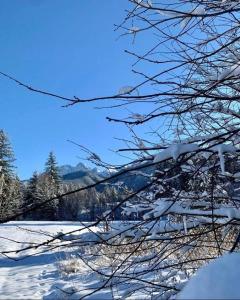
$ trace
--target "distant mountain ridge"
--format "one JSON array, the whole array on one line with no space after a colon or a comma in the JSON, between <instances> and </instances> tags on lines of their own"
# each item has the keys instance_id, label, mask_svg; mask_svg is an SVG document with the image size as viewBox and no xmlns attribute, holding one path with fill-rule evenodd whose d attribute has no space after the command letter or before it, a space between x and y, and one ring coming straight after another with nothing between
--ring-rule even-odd
<instances>
[{"instance_id":1,"label":"distant mountain ridge","mask_svg":"<svg viewBox=\"0 0 240 300\"><path fill-rule=\"evenodd\" d=\"M92 170L86 166L82 163L81 162L79 163L75 166L69 165L68 164L66 165L61 166L58 168L59 172L59 175L62 176L66 175L67 174L79 171L81 171L86 170L84 171Z\"/></svg>"},{"instance_id":2,"label":"distant mountain ridge","mask_svg":"<svg viewBox=\"0 0 240 300\"><path fill-rule=\"evenodd\" d=\"M64 165L59 167L59 173L63 181L70 183L71 182L86 185L92 184L97 182L111 175L105 171L101 171L95 167L96 168L91 168L86 166L81 162L74 166L68 165ZM120 182L122 182L127 188L132 189L137 189L142 187L148 180L148 178L141 175L132 175L134 176L126 175L120 175L118 178L110 180L109 184L114 184ZM150 169L147 173L151 173Z\"/></svg>"},{"instance_id":3,"label":"distant mountain ridge","mask_svg":"<svg viewBox=\"0 0 240 300\"><path fill-rule=\"evenodd\" d=\"M81 162L74 166L68 165L64 165L59 167L59 174L62 178L63 181L67 183L71 183L71 182L80 184L85 186L88 185L93 184L104 178L104 177L101 173L97 168L93 168L93 169L86 166L82 163Z\"/></svg>"}]
</instances>

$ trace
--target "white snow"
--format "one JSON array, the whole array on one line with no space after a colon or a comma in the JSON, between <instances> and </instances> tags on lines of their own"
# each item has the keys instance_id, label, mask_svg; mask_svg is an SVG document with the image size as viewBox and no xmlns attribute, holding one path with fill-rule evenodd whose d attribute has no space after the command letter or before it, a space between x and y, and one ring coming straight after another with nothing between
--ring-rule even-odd
<instances>
[{"instance_id":1,"label":"white snow","mask_svg":"<svg viewBox=\"0 0 240 300\"><path fill-rule=\"evenodd\" d=\"M174 144L170 146L156 155L155 154L154 160L153 162L155 163L163 161L167 159L172 158L175 160L177 160L180 155L186 153L190 152L194 152L198 150L199 149L198 145L194 144L183 144L179 143L181 144Z\"/></svg>"},{"instance_id":2,"label":"white snow","mask_svg":"<svg viewBox=\"0 0 240 300\"><path fill-rule=\"evenodd\" d=\"M66 256L67 252L62 248L57 248L53 250L48 249L45 247L44 249L28 250L23 252L7 254L12 258L8 258L4 255L0 255L0 299L41 299L59 279L59 273L56 264ZM38 243L46 241L60 232L68 232L77 230L84 227L77 222L34 222L21 221L17 222L11 222L0 225L0 251L20 250L34 243ZM88 230L83 229L83 233L88 233ZM13 259L20 259L16 261Z\"/></svg>"},{"instance_id":3,"label":"white snow","mask_svg":"<svg viewBox=\"0 0 240 300\"><path fill-rule=\"evenodd\" d=\"M192 18L201 17L206 14L205 8L202 6L198 6L188 11L184 12L175 11L170 9L171 10L163 10L159 9L158 12L159 13L164 16L171 18L182 18L181 22L180 23L180 27L183 28L187 25Z\"/></svg>"},{"instance_id":4,"label":"white snow","mask_svg":"<svg viewBox=\"0 0 240 300\"><path fill-rule=\"evenodd\" d=\"M235 153L237 149L232 145L230 144L221 144L211 147L211 150L218 152L219 160L220 160L220 164L222 175L225 175L225 164L224 153Z\"/></svg>"},{"instance_id":5,"label":"white snow","mask_svg":"<svg viewBox=\"0 0 240 300\"><path fill-rule=\"evenodd\" d=\"M139 27L134 26L129 29L129 33L133 34L137 33L140 29Z\"/></svg>"},{"instance_id":6,"label":"white snow","mask_svg":"<svg viewBox=\"0 0 240 300\"><path fill-rule=\"evenodd\" d=\"M130 86L124 86L120 88L118 92L119 95L122 95L129 94L133 91L134 87Z\"/></svg>"},{"instance_id":7,"label":"white snow","mask_svg":"<svg viewBox=\"0 0 240 300\"><path fill-rule=\"evenodd\" d=\"M60 248L50 249L46 247L42 249L33 249L23 252L8 254L13 258L11 259L5 256L0 256L0 299L42 299L46 300L61 299L80 299L100 287L103 282L97 275L89 270L85 264L78 260L77 265L76 272L70 275L64 275L60 273L59 263L63 264L67 257L71 259L74 248ZM231 254L223 257L203 268L193 277L180 294L177 299L240 299L240 291L237 284L240 277L240 254ZM84 227L84 226L77 222L35 222L19 221L0 225L0 251L20 250L34 243L45 242L60 233L72 232L68 236L78 241L83 240L85 235L89 240L89 230L85 229L79 233ZM131 295L131 291L137 288L135 286L124 283L119 286L119 299L125 299L129 293L128 299L134 300L144 298L138 291ZM163 221L155 226L150 222L148 227L151 228L149 239L160 239L159 233L174 229L174 227L168 228L167 224ZM110 288L107 287L88 297L85 299L98 300L102 299L106 300L113 299ZM129 228L135 227L135 222L128 224L124 224L120 222L114 223L115 233L120 231L125 232ZM181 229L186 231L190 228L192 224L183 219L183 224L177 224ZM149 258L155 256L155 251L147 256L142 258L143 262ZM235 211L229 209L228 214L230 218L235 217ZM99 231L99 228L93 227L93 232ZM62 240L68 244L68 237ZM168 276L169 274L162 273L161 276ZM136 237L140 232L134 232ZM101 267L104 268L104 260ZM56 240L56 245L60 240ZM83 225L89 225L89 222ZM145 234L142 230L141 234Z\"/></svg>"},{"instance_id":8,"label":"white snow","mask_svg":"<svg viewBox=\"0 0 240 300\"><path fill-rule=\"evenodd\" d=\"M177 298L178 299L240 299L240 291L239 287L240 269L239 267L240 263L240 253L234 253L232 254L227 254L211 262L206 266L202 267L197 273L196 275L192 277L183 290Z\"/></svg>"},{"instance_id":9,"label":"white snow","mask_svg":"<svg viewBox=\"0 0 240 300\"><path fill-rule=\"evenodd\" d=\"M223 80L233 76L239 76L240 74L240 63L238 63L236 64L231 67L226 69L219 75L218 80Z\"/></svg>"},{"instance_id":10,"label":"white snow","mask_svg":"<svg viewBox=\"0 0 240 300\"><path fill-rule=\"evenodd\" d=\"M94 272L79 258L85 250L78 245L76 248L71 247L67 247L51 249L47 248L27 250L23 253L12 253L11 257L15 259L21 259L16 261L3 255L0 256L0 300L24 299L65 300L73 300L85 298L89 300L114 300L110 286L101 288L104 283L104 279ZM85 239L89 240L91 232L84 227L90 223L83 224L76 222L35 222L19 221L0 225L0 252L21 249L33 243L45 242L55 236L64 233L73 232L67 236L78 243ZM122 282L118 288L118 294L121 299L124 299L125 295L130 294L129 300L143 299L143 294L138 290L139 286ZM104 258L100 255L98 263L101 271L108 273L109 269L105 265ZM69 274L65 274L60 270L68 266L74 270ZM101 225L100 228L90 227L93 232L97 232L101 229ZM73 267L67 263L72 259L75 259ZM63 238L60 242L69 243L68 238ZM117 232L119 224L114 222ZM94 290L98 290L95 294L90 295ZM144 299L149 299L151 298L144 295ZM61 240L56 240L56 246ZM89 259L92 261L93 257L90 255Z\"/></svg>"}]
</instances>

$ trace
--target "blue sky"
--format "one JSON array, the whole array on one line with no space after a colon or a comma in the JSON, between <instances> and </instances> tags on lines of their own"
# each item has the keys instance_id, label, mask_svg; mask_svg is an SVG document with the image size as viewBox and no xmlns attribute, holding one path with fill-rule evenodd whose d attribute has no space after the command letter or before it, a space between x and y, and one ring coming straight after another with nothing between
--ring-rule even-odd
<instances>
[{"instance_id":1,"label":"blue sky","mask_svg":"<svg viewBox=\"0 0 240 300\"><path fill-rule=\"evenodd\" d=\"M68 96L88 97L115 93L121 87L125 85L134 85L136 79L131 72L132 58L123 52L124 49L133 47L130 38L121 38L117 40L119 33L114 32L114 23L120 23L124 15L124 9L128 7L128 0L20 0L1 0L0 21L0 70L11 75L32 86ZM17 171L21 178L28 178L34 170L41 171L49 152L54 151L60 164L75 164L79 162L80 153L78 148L66 141L70 139L94 150L108 161L119 162L122 160L109 150L118 147L119 143L112 138L126 135L126 129L122 126L109 123L105 120L105 116L116 113L108 110L94 110L92 105L79 105L69 108L62 108L63 102L49 97L32 93L18 86L4 78L0 77L0 85L1 105L0 114L1 126L7 133L13 146L16 158Z\"/></svg>"}]
</instances>

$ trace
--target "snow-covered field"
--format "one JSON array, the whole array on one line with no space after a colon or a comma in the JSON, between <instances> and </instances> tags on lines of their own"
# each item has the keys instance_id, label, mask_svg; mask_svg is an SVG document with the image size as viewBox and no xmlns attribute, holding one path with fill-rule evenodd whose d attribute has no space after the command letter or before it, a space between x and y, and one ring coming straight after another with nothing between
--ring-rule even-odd
<instances>
[{"instance_id":1,"label":"snow-covered field","mask_svg":"<svg viewBox=\"0 0 240 300\"><path fill-rule=\"evenodd\" d=\"M0 299L28 299L61 300L65 299L70 300L76 299L97 300L106 300L113 299L112 290L108 287L99 289L99 291L91 293L103 285L103 279L94 272L79 258L84 251L89 260L93 260L92 256L88 253L86 249L92 249L92 246L82 246L86 240L88 241L95 237L97 232L102 229L100 225L98 228L91 226L90 230L84 227L92 225L89 223L69 222L17 221L0 225ZM118 295L121 300L129 284L125 283L120 285ZM105 264L101 256L97 260L97 264L101 270L106 270ZM141 299L144 295L137 293L128 299L132 300ZM56 237L64 233L71 233L60 239ZM77 246L72 246L74 239L77 243Z\"/></svg>"},{"instance_id":2,"label":"snow-covered field","mask_svg":"<svg viewBox=\"0 0 240 300\"><path fill-rule=\"evenodd\" d=\"M42 299L46 300L65 299L70 300L83 298L88 300L113 299L113 291L108 287L99 289L103 284L103 278L88 268L84 262L80 259L82 252L90 260L94 260L91 254L88 254L87 249L91 252L92 247L87 245L81 246L86 242L97 236L94 234L101 230L101 226L97 227L91 226L91 230L84 228L91 225L90 223L68 222L48 222L21 221L17 222L11 222L0 225L0 299ZM119 299L123 299L126 292L130 288L128 283L126 282L119 285L117 293ZM101 270L107 271L104 258L97 255L97 264ZM132 300L147 298L138 292L137 292L128 298ZM63 233L71 233L63 237L64 239L55 238ZM78 241L75 248L70 241Z\"/></svg>"},{"instance_id":3,"label":"snow-covered field","mask_svg":"<svg viewBox=\"0 0 240 300\"><path fill-rule=\"evenodd\" d=\"M19 221L0 225L0 252L5 254L0 255L0 299L38 299L45 298L49 299L64 298L60 293L60 287L67 288L66 284L72 287L75 285L78 290L86 289L90 283L94 285L93 278L88 279L82 268L81 273L75 278L76 282L74 282L74 277L65 276L59 270L59 263L71 257L71 248L67 250L62 248L50 249L46 246L42 248L30 249L23 250L24 248L30 247L47 241L60 232L68 232L77 230L84 227L76 222L33 222ZM79 298L87 291L83 291L81 295L78 293L74 295ZM14 250L22 250L18 253L10 252ZM54 243L58 245L59 240Z\"/></svg>"},{"instance_id":4,"label":"snow-covered field","mask_svg":"<svg viewBox=\"0 0 240 300\"><path fill-rule=\"evenodd\" d=\"M77 236L77 241L84 241L90 237L95 236L92 232L98 232L101 228L91 227L90 231L84 227L91 223L65 222L31 222L23 221L21 222L11 222L0 225L0 299L38 299L51 300L55 299L68 300L78 299L95 300L107 300L112 299L112 292L110 288L104 288L91 295L91 293L101 287L102 278L92 271L79 258L79 254L85 253L90 260L92 259L86 250L88 246L80 247L79 242L76 248L67 240ZM227 254L199 270L176 299L221 299L240 299L240 291L238 287L238 283L240 274L238 266L240 262L240 256L238 252L234 254ZM129 287L127 282L119 285L118 297L113 299L125 299L124 294ZM60 234L73 232L63 240L57 238L50 242L51 247L49 247L49 241ZM145 299L144 295L136 293L128 298L132 300L141 299ZM99 261L101 269L105 269L104 261L101 257ZM63 243L65 247L60 247ZM42 244L41 248L38 244Z\"/></svg>"}]
</instances>

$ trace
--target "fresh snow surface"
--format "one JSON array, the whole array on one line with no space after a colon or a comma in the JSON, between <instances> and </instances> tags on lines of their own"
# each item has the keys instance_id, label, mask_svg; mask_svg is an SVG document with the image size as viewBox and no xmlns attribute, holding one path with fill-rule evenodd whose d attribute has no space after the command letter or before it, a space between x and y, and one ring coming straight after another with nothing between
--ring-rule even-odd
<instances>
[{"instance_id":1,"label":"fresh snow surface","mask_svg":"<svg viewBox=\"0 0 240 300\"><path fill-rule=\"evenodd\" d=\"M1 255L0 258L0 300L21 299L66 300L80 299L83 297L87 300L113 300L111 290L108 288L99 290L97 293L90 296L84 297L102 285L102 278L99 277L83 264L81 260L77 260L77 264L76 271L66 274L60 271L61 267L68 263L68 259L76 258L81 251L81 247L75 248L69 247L50 249L46 247L41 249L29 250L23 252L8 254L11 258ZM240 275L240 254L228 254L210 263L206 266L200 269L194 277L187 284L183 290L177 297L177 299L240 299L240 290L238 286ZM80 232L78 230L83 229L83 224L76 222L38 222L20 221L18 222L11 222L0 225L0 252L15 250L20 250L34 243L40 243L46 241L60 233L65 233L77 230L76 232L69 235L69 237L84 241L91 238L91 233L86 228ZM118 295L120 299L126 299L125 295L133 287L126 283L119 285ZM147 299L146 295L136 293L127 298L128 300ZM116 231L120 231L122 223L115 222ZM93 232L98 232L100 228L92 227ZM104 267L104 259L101 264L103 270L107 271ZM64 238L63 242L68 244L68 238ZM184 224L184 228L187 232L187 224ZM155 228L155 235L160 231ZM90 223L84 223L85 226Z\"/></svg>"},{"instance_id":2,"label":"fresh snow surface","mask_svg":"<svg viewBox=\"0 0 240 300\"><path fill-rule=\"evenodd\" d=\"M227 254L211 262L207 265L203 267L192 277L178 297L177 299L218 299L240 299L240 291L239 287L240 273L240 253L236 253L232 254Z\"/></svg>"},{"instance_id":3,"label":"fresh snow surface","mask_svg":"<svg viewBox=\"0 0 240 300\"><path fill-rule=\"evenodd\" d=\"M57 265L61 260L66 258L67 252L62 248L57 248L53 250L47 248L40 250L29 250L15 254L7 254L12 257L11 259L6 257L7 256L0 255L0 299L42 299L45 294L52 294L53 288L59 280L66 281L59 272ZM38 222L20 221L18 222L11 222L0 225L0 252L22 249L33 243L38 243L46 241L60 232L69 232L84 227L77 222ZM54 299L64 299L62 296ZM85 234L89 231L84 229ZM20 260L13 260L21 258Z\"/></svg>"},{"instance_id":4,"label":"fresh snow surface","mask_svg":"<svg viewBox=\"0 0 240 300\"><path fill-rule=\"evenodd\" d=\"M167 159L172 158L175 160L177 160L180 155L186 153L190 152L194 152L198 150L199 149L198 145L194 144L183 144L179 143L181 144L174 144L170 146L156 155L155 155L154 159L154 163L157 163L163 161Z\"/></svg>"},{"instance_id":5,"label":"fresh snow surface","mask_svg":"<svg viewBox=\"0 0 240 300\"><path fill-rule=\"evenodd\" d=\"M0 300L30 300L38 299L49 300L71 300L82 299L82 297L87 300L114 300L110 287L102 288L94 294L90 295L94 289L100 288L104 283L103 279L86 266L79 257L83 254L85 248L81 247L66 247L50 249L48 247L11 254L12 259L8 258L4 255L0 255ZM18 222L11 222L0 225L0 252L21 249L33 243L40 243L46 241L60 233L67 233L73 231L82 229L91 223L84 223L84 227L80 222L46 222L20 221ZM85 229L65 236L62 240L66 245L71 239L85 241L92 240L98 236L94 232L99 232L101 227L91 227L92 232ZM126 299L125 294L129 292L133 287L130 283L121 283L117 292L120 299ZM127 298L128 300L151 299L137 290L134 294ZM99 257L100 261L98 261L101 271L108 272L102 257ZM71 268L70 262L74 260L73 268L71 272L64 272L64 266ZM91 261L92 257L85 253ZM119 226L117 221L114 226ZM57 243L61 242L58 239Z\"/></svg>"}]
</instances>

